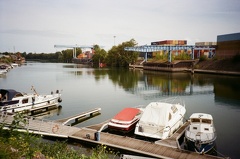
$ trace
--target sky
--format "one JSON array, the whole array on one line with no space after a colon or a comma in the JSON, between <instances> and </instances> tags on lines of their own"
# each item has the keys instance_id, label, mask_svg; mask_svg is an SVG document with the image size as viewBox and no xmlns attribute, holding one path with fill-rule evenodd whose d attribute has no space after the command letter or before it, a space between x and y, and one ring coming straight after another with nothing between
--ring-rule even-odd
<instances>
[{"instance_id":1,"label":"sky","mask_svg":"<svg viewBox=\"0 0 240 159\"><path fill-rule=\"evenodd\" d=\"M0 52L52 53L65 49L67 48L54 48L54 45L93 45L97 44L107 51L113 46L134 39L140 45L150 45L152 41L173 40L187 40L187 45L193 45L197 42L216 42L219 35L234 33L240 32L240 0L0 0Z\"/></svg>"}]
</instances>

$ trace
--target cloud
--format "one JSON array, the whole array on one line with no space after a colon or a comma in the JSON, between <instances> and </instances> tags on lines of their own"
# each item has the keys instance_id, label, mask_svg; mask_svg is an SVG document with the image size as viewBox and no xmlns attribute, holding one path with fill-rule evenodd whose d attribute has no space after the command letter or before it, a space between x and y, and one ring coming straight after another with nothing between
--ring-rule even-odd
<instances>
[{"instance_id":1,"label":"cloud","mask_svg":"<svg viewBox=\"0 0 240 159\"><path fill-rule=\"evenodd\" d=\"M195 0L141 0L143 1L135 0L100 0L72 0L68 1L64 0L43 0L39 1L33 0L1 0L0 3L0 37L0 52L5 51L5 48L10 48L14 45L19 48L25 51L32 50L33 44L36 51L49 50L48 52L54 51L53 44L69 44L89 45L96 44L105 46L110 49L114 42L113 36L115 36L116 45L131 39L135 39L139 45L150 44L151 41L171 39L184 39L186 36L192 42L197 40L204 41L216 41L216 35L230 33L239 32L240 0L201 0L203 1Z\"/></svg>"},{"instance_id":2,"label":"cloud","mask_svg":"<svg viewBox=\"0 0 240 159\"><path fill-rule=\"evenodd\" d=\"M4 30L0 31L0 34L9 34L18 35L31 36L35 36L40 37L38 36L45 37L63 38L70 37L74 37L74 35L72 35L69 33L58 32L53 30L28 30L16 29L12 29L10 30Z\"/></svg>"}]
</instances>

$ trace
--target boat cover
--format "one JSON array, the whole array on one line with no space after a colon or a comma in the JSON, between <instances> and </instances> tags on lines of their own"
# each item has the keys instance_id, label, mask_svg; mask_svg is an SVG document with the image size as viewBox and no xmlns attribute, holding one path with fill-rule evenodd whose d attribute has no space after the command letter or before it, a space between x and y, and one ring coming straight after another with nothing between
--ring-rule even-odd
<instances>
[{"instance_id":1,"label":"boat cover","mask_svg":"<svg viewBox=\"0 0 240 159\"><path fill-rule=\"evenodd\" d=\"M124 109L117 114L115 115L113 119L118 120L125 121L129 121L133 120L136 115L140 112L140 110L136 108L126 108Z\"/></svg>"},{"instance_id":2,"label":"boat cover","mask_svg":"<svg viewBox=\"0 0 240 159\"><path fill-rule=\"evenodd\" d=\"M12 89L0 89L0 93L1 93L3 99L5 97L7 101L13 100L11 99L15 97L15 96L21 94L19 95L23 95L21 93L16 91Z\"/></svg>"},{"instance_id":3,"label":"boat cover","mask_svg":"<svg viewBox=\"0 0 240 159\"><path fill-rule=\"evenodd\" d=\"M144 124L155 126L165 126L168 122L168 117L171 110L171 108L172 104L166 103L157 102L153 102L148 105L147 106L139 122L141 124L146 125Z\"/></svg>"}]
</instances>

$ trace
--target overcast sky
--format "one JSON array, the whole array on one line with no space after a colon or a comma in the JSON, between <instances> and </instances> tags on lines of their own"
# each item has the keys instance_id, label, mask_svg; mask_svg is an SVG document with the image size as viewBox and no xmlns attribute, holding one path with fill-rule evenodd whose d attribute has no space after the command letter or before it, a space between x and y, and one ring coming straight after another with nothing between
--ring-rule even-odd
<instances>
[{"instance_id":1,"label":"overcast sky","mask_svg":"<svg viewBox=\"0 0 240 159\"><path fill-rule=\"evenodd\" d=\"M104 47L105 50L109 50L115 43L116 45L134 38L139 45L149 44L154 41L169 40L187 40L189 45L199 42L208 41L216 41L218 35L240 32L240 0L0 0L0 52L18 52L47 53L62 50L62 48L54 48L54 44L75 45L90 45L97 44Z\"/></svg>"}]
</instances>

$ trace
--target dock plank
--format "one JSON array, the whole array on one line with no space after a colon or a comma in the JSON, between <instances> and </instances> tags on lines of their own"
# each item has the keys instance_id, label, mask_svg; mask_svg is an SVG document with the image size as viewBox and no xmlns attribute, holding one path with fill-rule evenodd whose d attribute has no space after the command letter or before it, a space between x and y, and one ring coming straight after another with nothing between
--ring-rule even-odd
<instances>
[{"instance_id":1,"label":"dock plank","mask_svg":"<svg viewBox=\"0 0 240 159\"><path fill-rule=\"evenodd\" d=\"M92 142L102 144L109 146L118 147L125 150L132 151L139 153L139 152L143 154L148 155L155 157L163 157L163 156L167 158L179 158L183 152L185 154L184 157L187 158L187 157L192 158L204 158L206 157L211 159L212 158L218 158L217 156L205 155L200 155L194 152L186 151L181 151L178 149L173 148L149 142L136 139L128 137L121 136L103 132L101 132L100 135L100 141L94 141L94 139L90 139L89 142ZM89 133L93 134L97 131L96 130L86 129L81 129L81 130L75 133L70 136L76 139L80 139L84 136L83 134Z\"/></svg>"},{"instance_id":2,"label":"dock plank","mask_svg":"<svg viewBox=\"0 0 240 159\"><path fill-rule=\"evenodd\" d=\"M88 115L92 115L91 114L99 112L101 109L102 108L96 108L85 112L83 112L79 114L74 115L63 119L55 120L55 121L63 124L64 125L70 121L73 120L84 117Z\"/></svg>"}]
</instances>

